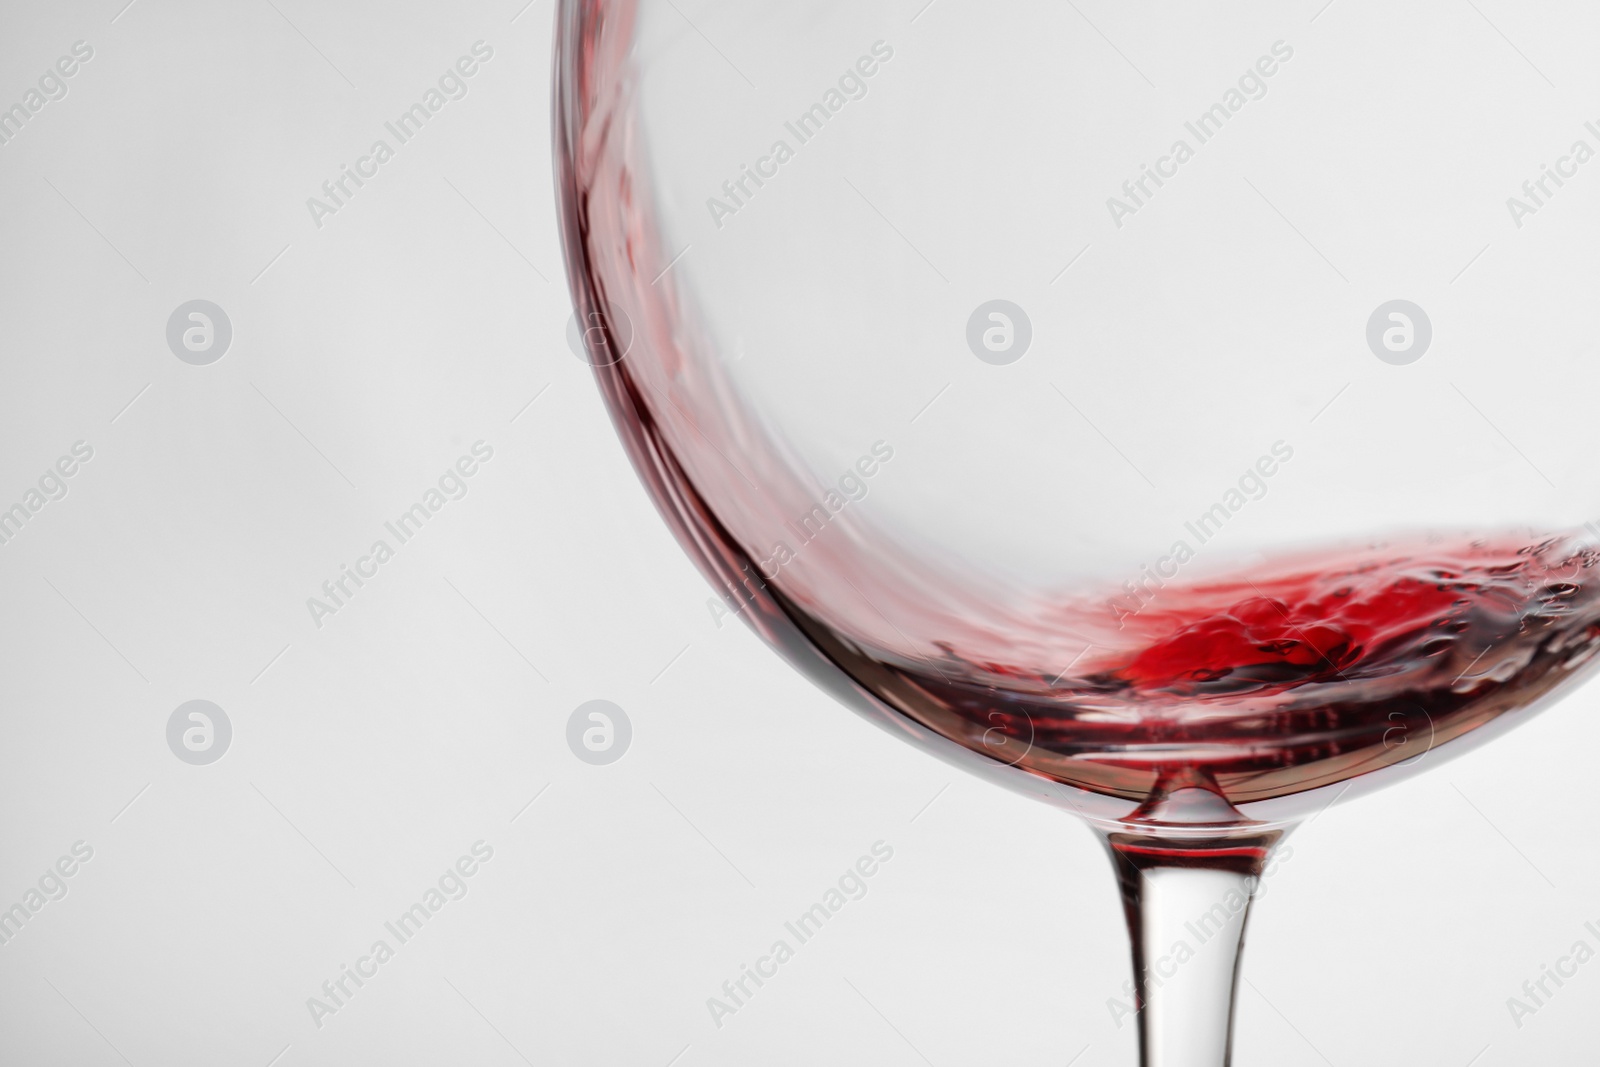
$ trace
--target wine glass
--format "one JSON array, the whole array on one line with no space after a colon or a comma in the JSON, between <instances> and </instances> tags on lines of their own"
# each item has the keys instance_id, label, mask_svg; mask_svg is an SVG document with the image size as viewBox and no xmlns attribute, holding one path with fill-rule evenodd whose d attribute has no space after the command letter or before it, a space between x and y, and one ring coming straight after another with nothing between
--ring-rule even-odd
<instances>
[{"instance_id":1,"label":"wine glass","mask_svg":"<svg viewBox=\"0 0 1600 1067\"><path fill-rule=\"evenodd\" d=\"M1296 824L1341 797L1368 791L1511 726L1589 671L1600 638L1593 424L1553 401L1594 388L1581 311L1600 282L1600 197L1571 188L1600 181L1600 129L1582 110L1600 86L1584 45L1600 40L1600 11L1568 3L1540 8L1521 47L1483 12L1206 0L1180 5L926 0L561 0L556 47L556 169L575 313L606 402L640 476L685 548L742 619L841 702L944 760L1083 816L1108 844L1130 924L1142 1057L1147 1067L1215 1067L1228 1062L1239 950L1253 890L1274 849ZM1195 915L1208 932L1205 951L1185 953Z\"/></svg>"}]
</instances>

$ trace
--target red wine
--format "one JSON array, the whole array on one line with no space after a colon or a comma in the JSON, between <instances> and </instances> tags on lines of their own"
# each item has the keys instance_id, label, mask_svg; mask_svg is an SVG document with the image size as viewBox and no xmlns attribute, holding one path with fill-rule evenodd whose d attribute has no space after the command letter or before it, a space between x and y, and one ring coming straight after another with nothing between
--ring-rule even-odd
<instances>
[{"instance_id":1,"label":"red wine","mask_svg":"<svg viewBox=\"0 0 1600 1067\"><path fill-rule=\"evenodd\" d=\"M1090 649L1064 678L1034 664L968 660L952 645L942 657L921 662L867 653L810 622L801 625L853 675L900 711L949 739L1058 781L1129 799L1144 799L1164 779L1209 781L1235 804L1291 794L1406 761L1539 698L1591 660L1600 645L1599 552L1553 537L1531 545L1489 540L1373 549L1343 557L1300 559L1224 580L1160 589L1137 616L1122 615L1116 637Z\"/></svg>"},{"instance_id":2,"label":"red wine","mask_svg":"<svg viewBox=\"0 0 1600 1067\"><path fill-rule=\"evenodd\" d=\"M1200 783L1238 804L1289 796L1410 760L1532 703L1577 674L1600 642L1599 556L1572 536L1491 534L1407 539L1253 564L1223 577L1146 588L1131 600L1122 588L1015 589L873 526L855 505L819 505L831 491L746 403L697 315L689 265L657 234L626 70L631 8L620 4L613 19L589 18L590 35L562 34L555 125L568 265L581 320L601 323L608 358L596 360L596 376L636 468L687 551L754 628L833 693L916 742L941 750L937 737L1024 774L1119 798L1144 801L1175 782ZM631 325L611 337L610 308L626 313ZM817 516L814 528L797 526L795 516Z\"/></svg>"}]
</instances>

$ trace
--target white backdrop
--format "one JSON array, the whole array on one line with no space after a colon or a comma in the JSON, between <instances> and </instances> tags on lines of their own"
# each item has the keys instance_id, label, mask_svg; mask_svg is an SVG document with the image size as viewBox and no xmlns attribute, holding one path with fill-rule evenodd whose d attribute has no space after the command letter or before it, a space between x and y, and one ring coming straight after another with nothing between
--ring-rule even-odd
<instances>
[{"instance_id":1,"label":"white backdrop","mask_svg":"<svg viewBox=\"0 0 1600 1067\"><path fill-rule=\"evenodd\" d=\"M437 3L155 0L7 3L0 33L0 107L22 104L28 119L0 148L0 506L27 513L0 548L5 744L0 749L0 910L0 1036L0 1063L24 1065L789 1064L1132 1064L1134 1027L1109 1009L1129 972L1109 865L1085 827L963 777L834 707L733 620L713 621L710 595L635 483L584 366L563 340L569 312L551 190L548 117L552 0ZM1319 818L1299 833L1257 908L1246 959L1235 1060L1244 1066L1585 1064L1600 993L1600 965L1583 967L1518 1026L1506 1002L1581 939L1600 949L1600 866L1587 829L1598 692L1591 688L1489 748ZM722 992L878 841L893 852L866 887L729 1017L713 1020L706 1000ZM474 72L425 126L320 218L306 207L464 56ZM568 749L568 717L593 698L625 708L634 736L621 761L592 767ZM193 299L213 302L232 327L222 358L195 366L168 345L168 318ZM232 729L220 760L191 764L168 740L174 710L192 699L214 702ZM440 490L451 498L404 544L386 530L478 443L493 456ZM387 928L433 888L437 910L403 942ZM320 589L359 564L371 575L333 600ZM394 557L361 564L381 538Z\"/></svg>"}]
</instances>

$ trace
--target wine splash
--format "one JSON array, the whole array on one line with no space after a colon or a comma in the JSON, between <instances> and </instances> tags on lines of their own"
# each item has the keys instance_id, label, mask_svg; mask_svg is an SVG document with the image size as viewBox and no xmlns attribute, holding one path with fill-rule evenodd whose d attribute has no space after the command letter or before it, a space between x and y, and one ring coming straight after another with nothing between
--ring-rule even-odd
<instances>
[{"instance_id":1,"label":"wine splash","mask_svg":"<svg viewBox=\"0 0 1600 1067\"><path fill-rule=\"evenodd\" d=\"M887 701L941 735L1060 782L1131 799L1147 798L1163 778L1199 775L1235 804L1285 796L1419 757L1427 751L1536 700L1590 661L1600 647L1600 596L1595 569L1600 552L1560 537L1525 545L1502 539L1380 547L1332 558L1303 557L1222 580L1167 588L1120 632L1103 626L1076 665L1059 675L1040 663L972 659L950 644L942 656L919 661L866 652L835 635L807 629ZM1018 633L1021 647L1047 645L1040 633Z\"/></svg>"}]
</instances>

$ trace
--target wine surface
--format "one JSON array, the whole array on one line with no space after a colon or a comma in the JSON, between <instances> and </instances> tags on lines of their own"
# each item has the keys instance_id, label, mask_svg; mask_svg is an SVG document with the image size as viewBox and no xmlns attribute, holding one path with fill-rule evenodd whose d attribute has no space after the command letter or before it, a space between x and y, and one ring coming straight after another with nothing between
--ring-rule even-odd
<instances>
[{"instance_id":1,"label":"wine surface","mask_svg":"<svg viewBox=\"0 0 1600 1067\"><path fill-rule=\"evenodd\" d=\"M810 618L802 627L858 680L913 719L953 741L1040 774L1101 793L1143 799L1163 779L1209 779L1235 804L1291 794L1406 761L1536 700L1588 662L1600 647L1600 599L1595 570L1598 554L1564 537L1532 543L1492 539L1382 546L1330 558L1300 557L1230 578L1154 589L1138 600L1108 598L1072 632L1095 632L1095 640L1065 673L1037 663L969 659L953 644L939 657L913 659L871 652ZM1046 647L1047 634L1017 633L1019 647Z\"/></svg>"}]
</instances>

